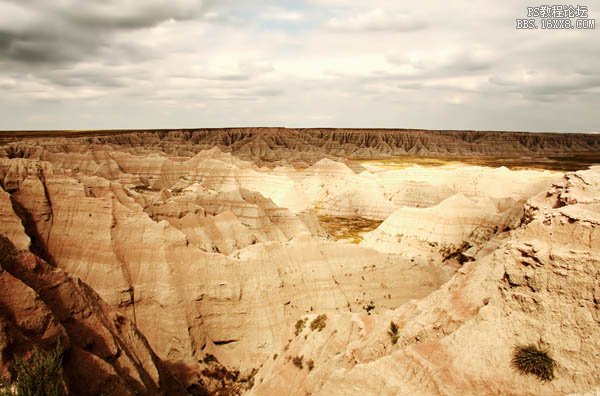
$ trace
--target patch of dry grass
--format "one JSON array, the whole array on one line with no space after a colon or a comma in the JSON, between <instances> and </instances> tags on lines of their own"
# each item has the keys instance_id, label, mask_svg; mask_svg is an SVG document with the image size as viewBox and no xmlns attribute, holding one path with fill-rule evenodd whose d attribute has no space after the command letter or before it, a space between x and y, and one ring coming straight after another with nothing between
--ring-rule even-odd
<instances>
[{"instance_id":1,"label":"patch of dry grass","mask_svg":"<svg viewBox=\"0 0 600 396\"><path fill-rule=\"evenodd\" d=\"M316 317L310 324L311 331L312 330L318 330L319 332L323 330L326 326L327 316L326 314L321 314Z\"/></svg>"},{"instance_id":2,"label":"patch of dry grass","mask_svg":"<svg viewBox=\"0 0 600 396\"><path fill-rule=\"evenodd\" d=\"M302 369L303 367L303 356L294 356L292 360L293 363L297 368Z\"/></svg>"},{"instance_id":3,"label":"patch of dry grass","mask_svg":"<svg viewBox=\"0 0 600 396\"><path fill-rule=\"evenodd\" d=\"M379 158L357 158L349 160L360 165L372 165L386 170L403 169L415 165L430 167L474 165L480 166L497 167L504 166L512 170L527 169L542 169L556 171L572 171L584 169L591 165L600 163L600 154L594 153L581 153L576 155L537 157L463 157L424 157L402 156Z\"/></svg>"},{"instance_id":4,"label":"patch of dry grass","mask_svg":"<svg viewBox=\"0 0 600 396\"><path fill-rule=\"evenodd\" d=\"M338 240L348 240L356 244L361 243L363 234L375 230L383 221L363 218L361 217L345 217L323 216L319 216L319 220L322 226L333 239Z\"/></svg>"}]
</instances>

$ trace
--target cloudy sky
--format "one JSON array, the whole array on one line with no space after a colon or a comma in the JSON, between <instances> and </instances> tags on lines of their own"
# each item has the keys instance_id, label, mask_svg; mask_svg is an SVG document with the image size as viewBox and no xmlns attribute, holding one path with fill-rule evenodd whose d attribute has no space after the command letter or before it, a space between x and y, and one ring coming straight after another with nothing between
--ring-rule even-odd
<instances>
[{"instance_id":1,"label":"cloudy sky","mask_svg":"<svg viewBox=\"0 0 600 396\"><path fill-rule=\"evenodd\" d=\"M467 0L428 0L412 2L388 0L0 0L0 129L66 129L261 126L314 127L400 127L409 128L558 131L600 131L600 26L593 30L516 30L515 19L526 17L526 6L540 5L520 0L495 1ZM589 17L600 20L600 1L587 1Z\"/></svg>"}]
</instances>

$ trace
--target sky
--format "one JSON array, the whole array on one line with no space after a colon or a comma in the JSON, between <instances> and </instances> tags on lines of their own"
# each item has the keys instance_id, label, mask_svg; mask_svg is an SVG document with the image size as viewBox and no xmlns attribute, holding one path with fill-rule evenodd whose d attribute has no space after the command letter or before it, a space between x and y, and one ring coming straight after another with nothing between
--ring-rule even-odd
<instances>
[{"instance_id":1,"label":"sky","mask_svg":"<svg viewBox=\"0 0 600 396\"><path fill-rule=\"evenodd\" d=\"M460 129L583 132L600 131L600 26L593 30L516 30L516 18L527 18L527 6L540 6L533 1L427 0L412 2L389 0L0 0L0 130L47 129L189 128L259 126ZM587 1L586 5L589 18L600 20L600 0Z\"/></svg>"}]
</instances>

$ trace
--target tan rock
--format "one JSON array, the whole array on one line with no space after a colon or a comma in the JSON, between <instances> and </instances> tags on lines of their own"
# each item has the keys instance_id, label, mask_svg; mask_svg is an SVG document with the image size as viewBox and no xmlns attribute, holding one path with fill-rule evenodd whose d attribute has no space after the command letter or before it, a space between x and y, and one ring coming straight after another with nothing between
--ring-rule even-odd
<instances>
[{"instance_id":1,"label":"tan rock","mask_svg":"<svg viewBox=\"0 0 600 396\"><path fill-rule=\"evenodd\" d=\"M598 388L597 368L600 364L600 331L597 324L600 313L596 297L600 247L599 229L593 225L600 217L600 211L591 195L599 169L567 174L563 186L530 200L529 223L514 231L493 252L465 265L450 281L426 298L374 316L347 314L329 315L326 329L321 332L300 333L275 360L266 364L257 375L258 382L250 394L276 394L284 389L290 394L344 394L353 393L387 395L478 395L482 394L551 395L592 392ZM533 376L516 372L510 364L514 347L520 344L539 344L548 349L556 364L554 381L543 382ZM567 191L584 191L580 199L577 193L570 195L571 202L585 202L556 208L553 200ZM299 355L314 362L314 370L298 369L287 358ZM398 325L397 343L393 344L388 333L391 321Z\"/></svg>"},{"instance_id":2,"label":"tan rock","mask_svg":"<svg viewBox=\"0 0 600 396\"><path fill-rule=\"evenodd\" d=\"M0 294L2 309L0 316L0 347L2 358L0 362L1 375L6 376L13 358L30 352L35 348L47 349L59 340L66 350L63 360L63 377L70 394L101 395L109 389L116 395L139 393L151 395L186 394L182 386L163 365L150 348L144 337L130 321L110 308L89 286L42 261L30 253L19 253L6 237L0 235L0 249L2 254L0 272L0 286L5 292Z\"/></svg>"},{"instance_id":3,"label":"tan rock","mask_svg":"<svg viewBox=\"0 0 600 396\"><path fill-rule=\"evenodd\" d=\"M88 284L111 306L109 310L129 319L149 341L145 348L135 340L145 363L140 366L130 353L119 367L110 359L121 344L112 327L100 320L89 323L103 340L103 351L89 351L82 340L71 351L78 364L67 370L85 379L89 368L118 377L130 369L132 381L163 392L160 362L151 355L150 346L187 385L206 383L212 392L249 389L255 371L253 394L511 394L559 394L597 388L592 372L597 356L596 334L597 264L598 170L562 174L548 171L499 168L448 163L437 166L395 164L393 159L376 162L361 157L415 153L440 156L503 154L531 155L537 163L553 163L540 156L593 151L597 141L584 136L501 134L426 133L422 131L391 131L234 129L135 133L26 140L13 143L0 159L0 231L25 250L30 242L32 252ZM552 347L557 360L557 379L546 385L514 373L508 364L514 343L540 340ZM331 219L366 218L380 227L365 236L351 229L362 245L328 239L316 215ZM88 312L77 301L78 288L65 290L56 287L67 312ZM51 315L25 293L32 315L31 330ZM392 346L388 332L391 320L399 324L398 343ZM311 321L326 313L326 326L321 331L309 329ZM465 254L476 260L461 267L453 254ZM308 319L296 336L295 324L302 318ZM572 378L571 372L583 373L584 379ZM11 333L0 332L0 343ZM28 324L22 315L18 326Z\"/></svg>"}]
</instances>

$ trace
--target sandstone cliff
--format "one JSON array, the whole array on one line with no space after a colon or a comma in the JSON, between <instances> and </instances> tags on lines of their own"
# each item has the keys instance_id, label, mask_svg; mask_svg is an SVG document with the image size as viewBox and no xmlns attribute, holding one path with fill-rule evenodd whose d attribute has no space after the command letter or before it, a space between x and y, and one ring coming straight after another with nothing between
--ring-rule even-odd
<instances>
[{"instance_id":1,"label":"sandstone cliff","mask_svg":"<svg viewBox=\"0 0 600 396\"><path fill-rule=\"evenodd\" d=\"M231 152L239 157L264 162L313 163L326 155L339 158L400 156L398 155L467 158L480 157L484 159L503 158L505 162L512 158L522 163L529 157L533 162L540 160L550 166L553 162L545 157L562 157L567 160L579 155L578 161L587 160L599 161L600 139L596 134L503 132L485 131L439 131L399 129L333 129L321 128L309 129L287 128L226 128L216 129L133 131L65 132L69 138L58 140L54 138L47 142L46 146L55 151L72 150L73 144L90 144L123 146L143 149L158 148L167 153L188 156L192 153L215 147ZM31 156L36 150L26 144L13 144L8 147L5 156ZM34 136L53 136L57 133L40 132ZM11 133L5 131L3 139L11 141Z\"/></svg>"},{"instance_id":2,"label":"sandstone cliff","mask_svg":"<svg viewBox=\"0 0 600 396\"><path fill-rule=\"evenodd\" d=\"M277 394L283 391L292 395L316 394L329 395L354 393L380 395L561 395L592 392L600 386L598 374L600 365L600 301L598 281L600 274L600 167L569 174L548 190L528 201L522 225L484 248L473 262L466 263L449 282L426 298L374 316L362 314L329 314L323 331L311 331L308 327L292 337L291 343L275 360L266 364L257 375L258 384L250 393L257 395ZM548 350L556 363L554 380L544 382L533 376L520 374L510 365L514 348L518 344L536 344ZM394 344L390 333L390 321L398 325ZM294 357L302 357L303 369L299 368ZM309 315L309 323L316 316Z\"/></svg>"},{"instance_id":3,"label":"sandstone cliff","mask_svg":"<svg viewBox=\"0 0 600 396\"><path fill-rule=\"evenodd\" d=\"M69 393L76 395L128 395L135 394L162 395L183 395L188 394L154 353L143 336L131 321L108 306L88 285L58 269L54 268L31 253L18 251L6 237L0 235L0 287L3 291L0 295L0 375L5 378L10 375L9 369L14 357L28 354L35 348L47 348L59 341L66 349L63 361L63 378Z\"/></svg>"},{"instance_id":4,"label":"sandstone cliff","mask_svg":"<svg viewBox=\"0 0 600 396\"><path fill-rule=\"evenodd\" d=\"M125 319L153 363L135 367L142 385L124 378L124 389L164 392L173 372L189 391L242 392L251 389L254 394L348 394L353 388L367 394L484 394L516 389L514 394L555 394L592 389L591 368L580 368L574 350L557 350L557 379L546 385L514 374L509 365L513 343L539 341L553 347L562 336L585 349L584 357L596 365L597 344L589 343L578 326L588 329L597 309L573 291L593 289L596 261L597 169L568 174L549 170L480 166L440 160L432 164L398 159L360 160L360 156L376 157L415 153L440 157L474 155L486 160L495 155L529 156L545 163L547 156L587 155L598 148L597 138L584 135L465 134L456 132L237 129L231 130L165 131L27 139L9 142L0 148L0 231L34 263L91 288L83 306L99 299L105 316ZM391 320L399 325L398 343L392 347L387 334ZM9 273L45 299L41 290L16 270ZM313 319L326 314L325 329L308 330ZM545 320L574 324L575 330L551 328ZM585 380L569 378L569 368L584 374ZM111 354L92 352L112 365ZM520 262L532 261L525 274ZM569 276L565 282L555 274L562 271ZM569 266L574 262L587 263L583 268ZM566 301L583 308L576 313ZM100 324L114 334L110 322ZM303 355L302 372L295 364ZM477 351L470 353L471 340Z\"/></svg>"}]
</instances>

